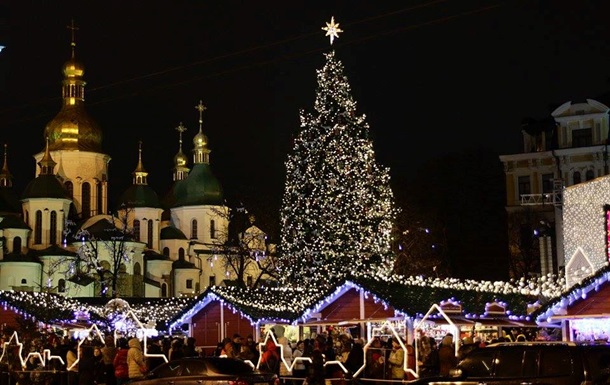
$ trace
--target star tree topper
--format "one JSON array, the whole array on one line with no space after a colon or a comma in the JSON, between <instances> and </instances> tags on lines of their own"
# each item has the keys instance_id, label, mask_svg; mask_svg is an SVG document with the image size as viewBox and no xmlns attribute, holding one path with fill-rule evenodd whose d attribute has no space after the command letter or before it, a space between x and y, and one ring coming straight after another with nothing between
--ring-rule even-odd
<instances>
[{"instance_id":1,"label":"star tree topper","mask_svg":"<svg viewBox=\"0 0 610 385\"><path fill-rule=\"evenodd\" d=\"M339 33L343 32L343 30L339 28L339 23L335 24L334 17L332 15L330 23L326 22L326 27L322 27L322 31L323 30L327 31L325 36L330 36L330 44L332 45L334 41L335 38L339 38Z\"/></svg>"}]
</instances>

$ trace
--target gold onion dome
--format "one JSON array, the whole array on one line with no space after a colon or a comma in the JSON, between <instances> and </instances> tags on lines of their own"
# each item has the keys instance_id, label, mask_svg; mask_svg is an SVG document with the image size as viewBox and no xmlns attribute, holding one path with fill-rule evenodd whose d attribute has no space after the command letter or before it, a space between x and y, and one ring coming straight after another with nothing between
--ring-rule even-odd
<instances>
[{"instance_id":1,"label":"gold onion dome","mask_svg":"<svg viewBox=\"0 0 610 385\"><path fill-rule=\"evenodd\" d=\"M62 69L64 77L62 84L63 105L59 113L47 124L44 134L49 140L49 147L50 151L65 150L74 150L98 152L102 152L102 132L99 126L87 113L84 105L85 95L84 91L86 83L83 79L84 73L84 66L75 59L75 43L72 35L72 54L70 59L64 64ZM76 29L73 25L72 30Z\"/></svg>"},{"instance_id":2,"label":"gold onion dome","mask_svg":"<svg viewBox=\"0 0 610 385\"><path fill-rule=\"evenodd\" d=\"M204 148L206 147L208 143L208 139L206 135L201 132L201 130L194 136L193 141L195 148Z\"/></svg>"},{"instance_id":3,"label":"gold onion dome","mask_svg":"<svg viewBox=\"0 0 610 385\"><path fill-rule=\"evenodd\" d=\"M81 63L74 59L69 59L63 66L63 73L66 78L82 78L84 74L84 65Z\"/></svg>"}]
</instances>

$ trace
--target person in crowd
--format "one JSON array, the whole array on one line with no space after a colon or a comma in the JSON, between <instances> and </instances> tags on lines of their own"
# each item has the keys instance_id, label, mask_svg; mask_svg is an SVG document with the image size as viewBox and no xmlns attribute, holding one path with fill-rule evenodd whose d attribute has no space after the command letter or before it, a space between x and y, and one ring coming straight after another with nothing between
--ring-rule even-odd
<instances>
[{"instance_id":1,"label":"person in crowd","mask_svg":"<svg viewBox=\"0 0 610 385\"><path fill-rule=\"evenodd\" d=\"M297 358L305 357L304 352L305 354L305 343L303 340L299 340L296 345L292 353L292 359L294 363L293 372L293 376L297 378L297 380L295 380L295 385L297 385L296 382L300 381L302 383L306 376L307 375L305 361Z\"/></svg>"},{"instance_id":2,"label":"person in crowd","mask_svg":"<svg viewBox=\"0 0 610 385\"><path fill-rule=\"evenodd\" d=\"M145 358L141 346L140 341L136 338L131 338L128 343L129 347L127 355L127 360L129 376L130 381L136 380L144 378L147 370L146 365Z\"/></svg>"},{"instance_id":3,"label":"person in crowd","mask_svg":"<svg viewBox=\"0 0 610 385\"><path fill-rule=\"evenodd\" d=\"M458 362L464 358L467 354L474 350L478 348L478 345L474 343L474 341L472 337L468 336L463 339L461 344L458 350Z\"/></svg>"},{"instance_id":4,"label":"person in crowd","mask_svg":"<svg viewBox=\"0 0 610 385\"><path fill-rule=\"evenodd\" d=\"M106 336L104 340L105 344L100 350L101 352L103 364L104 364L106 377L105 382L106 385L116 385L116 380L114 376L114 366L113 362L116 355L117 349L115 346L114 338L111 336Z\"/></svg>"},{"instance_id":5,"label":"person in crowd","mask_svg":"<svg viewBox=\"0 0 610 385\"><path fill-rule=\"evenodd\" d=\"M244 342L241 336L237 333L236 332L233 336L232 341L234 345L234 350L237 354L238 353L241 351L241 346Z\"/></svg>"},{"instance_id":6,"label":"person in crowd","mask_svg":"<svg viewBox=\"0 0 610 385\"><path fill-rule=\"evenodd\" d=\"M128 348L129 350L127 338L122 337L117 340L117 349L113 362L116 385L123 385L129 381L129 368L127 362Z\"/></svg>"},{"instance_id":7,"label":"person in crowd","mask_svg":"<svg viewBox=\"0 0 610 385\"><path fill-rule=\"evenodd\" d=\"M79 348L78 376L78 385L90 385L95 383L96 358L94 357L93 348L92 346L82 344Z\"/></svg>"},{"instance_id":8,"label":"person in crowd","mask_svg":"<svg viewBox=\"0 0 610 385\"><path fill-rule=\"evenodd\" d=\"M257 363L255 353L251 350L251 346L247 344L241 344L241 349L237 357L245 361L247 360L255 364Z\"/></svg>"},{"instance_id":9,"label":"person in crowd","mask_svg":"<svg viewBox=\"0 0 610 385\"><path fill-rule=\"evenodd\" d=\"M258 362L259 356L258 345L254 339L253 335L249 333L246 339L245 344L249 346L250 350L254 355L252 362L256 364Z\"/></svg>"},{"instance_id":10,"label":"person in crowd","mask_svg":"<svg viewBox=\"0 0 610 385\"><path fill-rule=\"evenodd\" d=\"M261 356L259 368L262 370L274 373L279 376L280 372L280 357L278 351L279 350L277 346L271 338L266 342L264 351Z\"/></svg>"},{"instance_id":11,"label":"person in crowd","mask_svg":"<svg viewBox=\"0 0 610 385\"><path fill-rule=\"evenodd\" d=\"M358 338L354 342L344 363L346 368L352 376L364 365L364 352L363 348L364 342L362 339Z\"/></svg>"},{"instance_id":12,"label":"person in crowd","mask_svg":"<svg viewBox=\"0 0 610 385\"><path fill-rule=\"evenodd\" d=\"M225 356L229 358L238 358L240 353L235 351L235 345L232 340L231 341L230 339L226 341L220 354L221 356Z\"/></svg>"},{"instance_id":13,"label":"person in crowd","mask_svg":"<svg viewBox=\"0 0 610 385\"><path fill-rule=\"evenodd\" d=\"M433 337L423 336L422 339L428 339L428 343L429 351L425 358L420 367L420 375L423 377L430 377L438 375L440 369L439 366L439 358L437 345L436 341Z\"/></svg>"},{"instance_id":14,"label":"person in crowd","mask_svg":"<svg viewBox=\"0 0 610 385\"><path fill-rule=\"evenodd\" d=\"M398 339L394 337L391 343L392 348L389 354L388 358L388 362L390 373L390 379L397 380L403 380L405 376L404 366L405 358L405 353Z\"/></svg>"},{"instance_id":15,"label":"person in crowd","mask_svg":"<svg viewBox=\"0 0 610 385\"><path fill-rule=\"evenodd\" d=\"M66 354L66 368L68 372L68 385L76 385L80 383L78 379L79 375L78 356L78 341L73 339L69 343L69 348Z\"/></svg>"},{"instance_id":16,"label":"person in crowd","mask_svg":"<svg viewBox=\"0 0 610 385\"><path fill-rule=\"evenodd\" d=\"M280 367L280 377L287 377L292 375L290 369L292 365L292 349L288 339L284 336L278 338L278 343L281 347L280 352L281 352Z\"/></svg>"},{"instance_id":17,"label":"person in crowd","mask_svg":"<svg viewBox=\"0 0 610 385\"><path fill-rule=\"evenodd\" d=\"M443 338L440 345L439 350L439 374L442 376L449 376L449 371L457 365L457 359L454 348L453 336L451 333L447 333Z\"/></svg>"},{"instance_id":18,"label":"person in crowd","mask_svg":"<svg viewBox=\"0 0 610 385\"><path fill-rule=\"evenodd\" d=\"M176 338L171 341L171 346L168 353L168 360L171 361L184 357L184 352L182 348L184 344L182 339L178 338Z\"/></svg>"},{"instance_id":19,"label":"person in crowd","mask_svg":"<svg viewBox=\"0 0 610 385\"><path fill-rule=\"evenodd\" d=\"M106 385L107 378L106 371L106 366L103 359L102 347L97 345L93 347L94 369L94 385Z\"/></svg>"},{"instance_id":20,"label":"person in crowd","mask_svg":"<svg viewBox=\"0 0 610 385\"><path fill-rule=\"evenodd\" d=\"M385 358L382 345L381 339L378 337L374 337L367 351L366 356L366 363L365 374L367 378L374 379L384 379L385 362Z\"/></svg>"},{"instance_id":21,"label":"person in crowd","mask_svg":"<svg viewBox=\"0 0 610 385\"><path fill-rule=\"evenodd\" d=\"M152 355L146 358L148 369L149 371L155 368L166 361L159 355L163 355L163 349L159 340L155 339L150 339L147 343L147 353Z\"/></svg>"},{"instance_id":22,"label":"person in crowd","mask_svg":"<svg viewBox=\"0 0 610 385\"><path fill-rule=\"evenodd\" d=\"M197 351L196 346L196 338L194 337L188 337L186 343L183 348L183 352L185 357L195 357L200 355Z\"/></svg>"},{"instance_id":23,"label":"person in crowd","mask_svg":"<svg viewBox=\"0 0 610 385\"><path fill-rule=\"evenodd\" d=\"M325 367L324 369L325 360L324 356L321 350L314 348L312 352L311 359L312 361L307 370L306 385L326 385L325 376Z\"/></svg>"}]
</instances>

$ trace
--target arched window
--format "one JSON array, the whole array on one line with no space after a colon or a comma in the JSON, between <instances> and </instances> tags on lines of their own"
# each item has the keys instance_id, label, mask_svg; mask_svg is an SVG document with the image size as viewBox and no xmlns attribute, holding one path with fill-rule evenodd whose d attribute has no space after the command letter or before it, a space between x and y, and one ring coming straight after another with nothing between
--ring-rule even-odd
<instances>
[{"instance_id":1,"label":"arched window","mask_svg":"<svg viewBox=\"0 0 610 385\"><path fill-rule=\"evenodd\" d=\"M216 236L215 221L214 220L210 220L210 238L215 240Z\"/></svg>"},{"instance_id":2,"label":"arched window","mask_svg":"<svg viewBox=\"0 0 610 385\"><path fill-rule=\"evenodd\" d=\"M65 187L68 192L70 198L73 199L74 187L72 182L70 181L66 181L64 184Z\"/></svg>"},{"instance_id":3,"label":"arched window","mask_svg":"<svg viewBox=\"0 0 610 385\"><path fill-rule=\"evenodd\" d=\"M13 239L13 252L16 253L21 253L22 241L20 237L16 237L14 238Z\"/></svg>"},{"instance_id":4,"label":"arched window","mask_svg":"<svg viewBox=\"0 0 610 385\"><path fill-rule=\"evenodd\" d=\"M141 275L141 266L139 262L136 262L134 265L134 270L133 274L136 275Z\"/></svg>"},{"instance_id":5,"label":"arched window","mask_svg":"<svg viewBox=\"0 0 610 385\"><path fill-rule=\"evenodd\" d=\"M581 176L580 172L576 171L573 174L573 184L575 185L581 183Z\"/></svg>"},{"instance_id":6,"label":"arched window","mask_svg":"<svg viewBox=\"0 0 610 385\"><path fill-rule=\"evenodd\" d=\"M21 278L21 283L22 285L26 285L27 283L27 279L23 278L22 280Z\"/></svg>"},{"instance_id":7,"label":"arched window","mask_svg":"<svg viewBox=\"0 0 610 385\"><path fill-rule=\"evenodd\" d=\"M586 175L586 181L589 181L595 178L594 173L594 171L592 170L587 170Z\"/></svg>"},{"instance_id":8,"label":"arched window","mask_svg":"<svg viewBox=\"0 0 610 385\"><path fill-rule=\"evenodd\" d=\"M89 218L91 215L91 187L89 183L85 181L82 185L82 217L85 218Z\"/></svg>"},{"instance_id":9,"label":"arched window","mask_svg":"<svg viewBox=\"0 0 610 385\"><path fill-rule=\"evenodd\" d=\"M147 244L148 248L153 248L153 220L149 220L148 223L148 227Z\"/></svg>"},{"instance_id":10,"label":"arched window","mask_svg":"<svg viewBox=\"0 0 610 385\"><path fill-rule=\"evenodd\" d=\"M195 219L193 219L191 223L191 239L197 239L197 220Z\"/></svg>"},{"instance_id":11,"label":"arched window","mask_svg":"<svg viewBox=\"0 0 610 385\"><path fill-rule=\"evenodd\" d=\"M99 214L103 214L103 185L100 181L97 185L97 206L96 213Z\"/></svg>"},{"instance_id":12,"label":"arched window","mask_svg":"<svg viewBox=\"0 0 610 385\"><path fill-rule=\"evenodd\" d=\"M179 254L178 252L179 260L184 260L185 256L185 252L184 248L179 248Z\"/></svg>"},{"instance_id":13,"label":"arched window","mask_svg":"<svg viewBox=\"0 0 610 385\"><path fill-rule=\"evenodd\" d=\"M140 220L136 220L138 219L134 220L133 230L134 234L134 240L136 241L140 241Z\"/></svg>"},{"instance_id":14,"label":"arched window","mask_svg":"<svg viewBox=\"0 0 610 385\"><path fill-rule=\"evenodd\" d=\"M60 293L64 293L66 290L66 283L65 279L59 279L58 284L58 292Z\"/></svg>"},{"instance_id":15,"label":"arched window","mask_svg":"<svg viewBox=\"0 0 610 385\"><path fill-rule=\"evenodd\" d=\"M41 244L42 242L42 211L37 209L35 217L35 238L34 243L37 244Z\"/></svg>"},{"instance_id":16,"label":"arched window","mask_svg":"<svg viewBox=\"0 0 610 385\"><path fill-rule=\"evenodd\" d=\"M164 247L162 252L164 256L169 257L170 255L170 249L168 247Z\"/></svg>"},{"instance_id":17,"label":"arched window","mask_svg":"<svg viewBox=\"0 0 610 385\"><path fill-rule=\"evenodd\" d=\"M161 288L161 297L166 297L168 296L167 289L167 285L166 283L162 283Z\"/></svg>"},{"instance_id":18,"label":"arched window","mask_svg":"<svg viewBox=\"0 0 610 385\"><path fill-rule=\"evenodd\" d=\"M55 211L51 211L50 216L50 226L49 243L52 244L57 244L57 212Z\"/></svg>"}]
</instances>

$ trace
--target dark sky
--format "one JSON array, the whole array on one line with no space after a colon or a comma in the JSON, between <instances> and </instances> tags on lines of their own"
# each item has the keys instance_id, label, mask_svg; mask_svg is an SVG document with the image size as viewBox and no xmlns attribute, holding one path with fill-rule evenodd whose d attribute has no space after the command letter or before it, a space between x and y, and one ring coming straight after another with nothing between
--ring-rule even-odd
<instances>
[{"instance_id":1,"label":"dark sky","mask_svg":"<svg viewBox=\"0 0 610 385\"><path fill-rule=\"evenodd\" d=\"M76 56L85 66L87 110L104 128L104 149L113 159L110 166L111 196L119 195L131 182L131 172L136 168L138 141L143 140L143 163L149 174L149 183L162 197L170 184L172 163L178 148L178 133L174 128L182 121L186 127L184 149L190 154L198 117L194 107L201 98L208 109L204 114L204 133L209 137L212 167L229 196L243 196L254 205L267 205L276 214L283 190L285 161L294 134L299 128L299 108L313 109L316 84L315 71L321 67L330 42L321 29L333 15L344 31L332 47L344 64L360 113L367 114L379 162L389 167L396 191L402 188L425 161L466 148L486 148L503 155L521 151L520 123L525 116L540 119L549 116L549 105L595 97L607 91L610 68L609 2L604 0L544 1L407 0L397 1L127 1L42 1L20 0L2 5L1 36L7 47L0 55L0 141L9 145L9 165L20 189L34 176L33 155L44 148L43 128L61 108L61 67L70 56L70 31L66 28L72 18L78 26Z\"/></svg>"}]
</instances>

